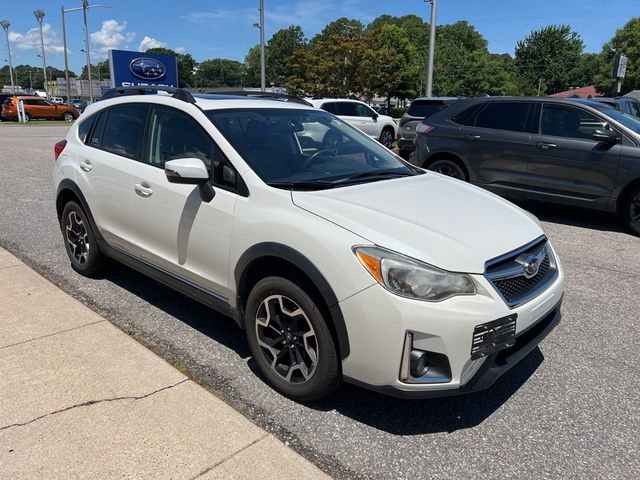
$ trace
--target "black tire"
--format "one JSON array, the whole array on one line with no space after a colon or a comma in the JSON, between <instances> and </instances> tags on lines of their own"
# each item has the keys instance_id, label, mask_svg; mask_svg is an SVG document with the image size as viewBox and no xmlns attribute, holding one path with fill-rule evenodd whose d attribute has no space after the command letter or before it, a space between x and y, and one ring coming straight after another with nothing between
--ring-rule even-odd
<instances>
[{"instance_id":1,"label":"black tire","mask_svg":"<svg viewBox=\"0 0 640 480\"><path fill-rule=\"evenodd\" d=\"M60 226L63 236L66 250L70 260L72 268L77 272L84 276L90 276L94 275L103 269L106 260L104 256L100 251L90 224L82 208L76 202L70 201L65 205L60 222Z\"/></svg>"},{"instance_id":2,"label":"black tire","mask_svg":"<svg viewBox=\"0 0 640 480\"><path fill-rule=\"evenodd\" d=\"M381 133L379 141L382 144L386 147L390 149L395 141L393 129L389 128L384 128Z\"/></svg>"},{"instance_id":3,"label":"black tire","mask_svg":"<svg viewBox=\"0 0 640 480\"><path fill-rule=\"evenodd\" d=\"M444 175L464 181L469 181L463 169L459 164L452 160L446 159L439 159L441 160L436 160L428 164L426 167L428 169Z\"/></svg>"},{"instance_id":4,"label":"black tire","mask_svg":"<svg viewBox=\"0 0 640 480\"><path fill-rule=\"evenodd\" d=\"M311 401L326 396L340 385L341 379L339 360L336 347L330 331L316 302L303 290L289 280L279 277L267 277L258 282L249 294L245 314L246 335L251 352L260 370L272 387L284 395L298 401ZM294 312L301 312L294 315L289 315Z\"/></svg>"},{"instance_id":5,"label":"black tire","mask_svg":"<svg viewBox=\"0 0 640 480\"><path fill-rule=\"evenodd\" d=\"M75 116L70 112L64 112L62 116L62 119L69 122L75 120Z\"/></svg>"},{"instance_id":6,"label":"black tire","mask_svg":"<svg viewBox=\"0 0 640 480\"><path fill-rule=\"evenodd\" d=\"M27 123L31 121L31 115L29 113L25 113L25 123Z\"/></svg>"},{"instance_id":7,"label":"black tire","mask_svg":"<svg viewBox=\"0 0 640 480\"><path fill-rule=\"evenodd\" d=\"M630 231L635 235L640 236L640 187L634 188L626 198L627 198L624 206L625 220Z\"/></svg>"}]
</instances>

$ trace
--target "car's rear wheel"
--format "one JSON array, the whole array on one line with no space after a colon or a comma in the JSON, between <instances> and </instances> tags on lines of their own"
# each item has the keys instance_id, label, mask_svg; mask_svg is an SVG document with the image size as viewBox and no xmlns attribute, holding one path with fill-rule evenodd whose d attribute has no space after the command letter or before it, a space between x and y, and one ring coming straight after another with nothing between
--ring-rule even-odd
<instances>
[{"instance_id":1,"label":"car's rear wheel","mask_svg":"<svg viewBox=\"0 0 640 480\"><path fill-rule=\"evenodd\" d=\"M427 167L428 169L447 176L465 181L467 181L466 175L463 169L454 161L446 159L442 159L431 162Z\"/></svg>"},{"instance_id":2,"label":"car's rear wheel","mask_svg":"<svg viewBox=\"0 0 640 480\"><path fill-rule=\"evenodd\" d=\"M342 141L341 135L329 129L325 135L322 141L323 150L329 150L333 151L337 153L339 151Z\"/></svg>"},{"instance_id":3,"label":"car's rear wheel","mask_svg":"<svg viewBox=\"0 0 640 480\"><path fill-rule=\"evenodd\" d=\"M65 112L62 116L63 120L68 121L72 121L75 119L74 115L70 112Z\"/></svg>"},{"instance_id":4,"label":"car's rear wheel","mask_svg":"<svg viewBox=\"0 0 640 480\"><path fill-rule=\"evenodd\" d=\"M94 235L85 213L79 205L73 201L69 201L65 206L62 214L60 226L64 237L66 250L70 260L72 268L77 272L85 276L90 276L99 272L103 267L106 259L99 249Z\"/></svg>"},{"instance_id":5,"label":"car's rear wheel","mask_svg":"<svg viewBox=\"0 0 640 480\"><path fill-rule=\"evenodd\" d=\"M323 397L335 389L340 383L339 361L335 344L330 331L316 302L302 289L287 279L276 277L267 277L256 284L249 295L245 312L246 334L252 354L262 373L273 387L284 395L299 401L310 401Z\"/></svg>"},{"instance_id":6,"label":"car's rear wheel","mask_svg":"<svg viewBox=\"0 0 640 480\"><path fill-rule=\"evenodd\" d=\"M386 147L390 149L395 139L393 130L389 128L385 128L381 133L380 139L380 143L381 143Z\"/></svg>"},{"instance_id":7,"label":"car's rear wheel","mask_svg":"<svg viewBox=\"0 0 640 480\"><path fill-rule=\"evenodd\" d=\"M412 154L412 151L404 150L399 150L399 156L403 159L408 161L410 158Z\"/></svg>"},{"instance_id":8,"label":"car's rear wheel","mask_svg":"<svg viewBox=\"0 0 640 480\"><path fill-rule=\"evenodd\" d=\"M24 121L27 122L29 122L31 119L31 115L29 113L25 113L24 117Z\"/></svg>"},{"instance_id":9,"label":"car's rear wheel","mask_svg":"<svg viewBox=\"0 0 640 480\"><path fill-rule=\"evenodd\" d=\"M626 203L625 210L625 214L627 224L632 233L636 235L640 236L640 187L636 187L630 194Z\"/></svg>"}]
</instances>

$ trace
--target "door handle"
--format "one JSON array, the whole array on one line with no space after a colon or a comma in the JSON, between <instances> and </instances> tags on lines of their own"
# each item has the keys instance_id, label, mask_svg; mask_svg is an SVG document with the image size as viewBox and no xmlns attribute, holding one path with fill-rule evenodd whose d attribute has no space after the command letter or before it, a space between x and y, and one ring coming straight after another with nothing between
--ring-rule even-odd
<instances>
[{"instance_id":1,"label":"door handle","mask_svg":"<svg viewBox=\"0 0 640 480\"><path fill-rule=\"evenodd\" d=\"M478 140L482 137L480 135L468 134L466 136L465 134L465 139L473 141Z\"/></svg>"},{"instance_id":2,"label":"door handle","mask_svg":"<svg viewBox=\"0 0 640 480\"><path fill-rule=\"evenodd\" d=\"M92 165L90 161L86 160L82 160L80 163L80 169L84 171L84 172L88 172L92 170Z\"/></svg>"},{"instance_id":3,"label":"door handle","mask_svg":"<svg viewBox=\"0 0 640 480\"><path fill-rule=\"evenodd\" d=\"M146 198L151 196L153 194L153 190L150 187L146 182L143 182L135 184L135 190L137 194L141 196Z\"/></svg>"},{"instance_id":4,"label":"door handle","mask_svg":"<svg viewBox=\"0 0 640 480\"><path fill-rule=\"evenodd\" d=\"M538 142L537 145L540 148L545 150L552 149L557 147L557 145L553 143L542 142Z\"/></svg>"}]
</instances>

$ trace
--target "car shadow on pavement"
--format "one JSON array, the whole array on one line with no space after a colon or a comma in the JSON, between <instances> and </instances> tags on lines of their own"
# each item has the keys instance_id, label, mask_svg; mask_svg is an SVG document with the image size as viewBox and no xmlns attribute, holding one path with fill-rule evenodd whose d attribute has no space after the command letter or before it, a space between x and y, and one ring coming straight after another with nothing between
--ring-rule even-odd
<instances>
[{"instance_id":1,"label":"car shadow on pavement","mask_svg":"<svg viewBox=\"0 0 640 480\"><path fill-rule=\"evenodd\" d=\"M309 407L325 411L333 410L354 420L394 435L418 435L442 432L451 432L477 426L490 416L512 396L529 378L544 361L544 356L537 346L531 353L504 375L491 387L483 391L457 396L420 400L405 400L391 397L351 385L345 385L327 398L308 404Z\"/></svg>"},{"instance_id":2,"label":"car shadow on pavement","mask_svg":"<svg viewBox=\"0 0 640 480\"><path fill-rule=\"evenodd\" d=\"M552 205L539 202L527 201L529 202L518 202L519 206L531 212L542 221L592 229L596 230L626 233L621 217L613 213L559 205Z\"/></svg>"},{"instance_id":3,"label":"car shadow on pavement","mask_svg":"<svg viewBox=\"0 0 640 480\"><path fill-rule=\"evenodd\" d=\"M242 359L251 355L243 332L236 324L232 318L225 316L206 306L161 284L150 278L118 262L112 261L102 277L166 313L181 322L207 336L217 342L235 351Z\"/></svg>"}]
</instances>

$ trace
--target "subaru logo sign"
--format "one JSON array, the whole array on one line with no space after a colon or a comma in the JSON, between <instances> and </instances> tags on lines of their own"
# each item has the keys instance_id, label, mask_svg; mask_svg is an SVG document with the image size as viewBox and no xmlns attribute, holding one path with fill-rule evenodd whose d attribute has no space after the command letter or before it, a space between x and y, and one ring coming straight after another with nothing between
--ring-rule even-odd
<instances>
[{"instance_id":1,"label":"subaru logo sign","mask_svg":"<svg viewBox=\"0 0 640 480\"><path fill-rule=\"evenodd\" d=\"M160 61L150 58L144 58L136 58L131 61L129 68L131 73L136 77L145 80L157 80L163 77L166 72L166 68Z\"/></svg>"}]
</instances>

